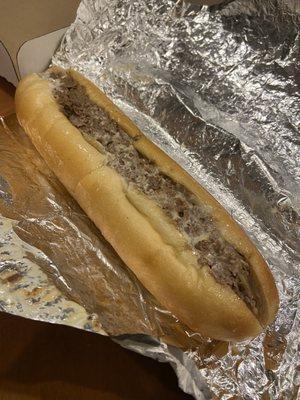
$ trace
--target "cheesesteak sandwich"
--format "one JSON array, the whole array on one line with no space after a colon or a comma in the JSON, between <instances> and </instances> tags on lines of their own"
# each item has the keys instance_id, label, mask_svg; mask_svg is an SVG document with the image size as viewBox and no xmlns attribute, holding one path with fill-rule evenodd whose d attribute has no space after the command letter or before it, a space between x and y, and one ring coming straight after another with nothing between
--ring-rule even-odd
<instances>
[{"instance_id":1,"label":"cheesesteak sandwich","mask_svg":"<svg viewBox=\"0 0 300 400\"><path fill-rule=\"evenodd\" d=\"M100 230L122 259L157 300L190 328L204 336L227 341L239 341L254 337L273 321L278 308L278 295L272 274L258 251L243 231L219 203L170 158L145 137L133 123L91 82L75 71L54 67L41 74L32 74L21 81L16 92L16 108L19 121L50 168Z\"/></svg>"}]
</instances>

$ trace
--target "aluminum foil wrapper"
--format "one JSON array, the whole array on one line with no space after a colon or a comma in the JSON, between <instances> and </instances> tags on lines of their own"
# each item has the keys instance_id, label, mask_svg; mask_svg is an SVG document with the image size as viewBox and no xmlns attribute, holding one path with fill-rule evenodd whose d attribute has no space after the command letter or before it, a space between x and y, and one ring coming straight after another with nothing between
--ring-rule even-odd
<instances>
[{"instance_id":1,"label":"aluminum foil wrapper","mask_svg":"<svg viewBox=\"0 0 300 400\"><path fill-rule=\"evenodd\" d=\"M69 29L53 59L53 63L81 71L103 89L137 124L153 141L181 165L212 194L217 198L247 232L268 262L274 274L280 295L280 309L275 323L253 341L235 345L204 339L196 332L192 332L158 304L140 284L48 169L26 138L13 117L4 121L0 136L0 221L4 228L0 240L0 306L3 310L47 321L68 323L66 309L75 318L81 314L75 326L108 334L123 346L159 360L170 362L177 373L180 387L198 399L295 399L299 385L299 313L300 205L299 98L300 70L300 3L295 0L238 0L211 7L167 0L85 0L80 4L76 20ZM47 298L35 296L34 287L54 290L55 309L49 308Z\"/></svg>"}]
</instances>

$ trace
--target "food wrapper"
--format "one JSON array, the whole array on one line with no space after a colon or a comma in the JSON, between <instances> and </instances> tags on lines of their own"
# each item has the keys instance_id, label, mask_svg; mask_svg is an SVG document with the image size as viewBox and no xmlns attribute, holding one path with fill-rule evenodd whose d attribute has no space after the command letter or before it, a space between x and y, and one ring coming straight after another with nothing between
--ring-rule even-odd
<instances>
[{"instance_id":1,"label":"food wrapper","mask_svg":"<svg viewBox=\"0 0 300 400\"><path fill-rule=\"evenodd\" d=\"M210 7L165 0L83 0L79 7L76 20L67 31L59 48L53 58L53 63L65 67L73 67L86 75L108 94L125 113L134 120L144 133L184 168L222 204L246 231L270 265L280 294L280 308L276 322L255 340L237 344L229 344L203 338L182 324L147 292L45 165L18 125L14 115L2 121L0 132L0 247L0 308L5 311L45 321L68 324L108 335L125 347L159 360L170 362L177 374L180 387L198 399L295 399L299 385L299 311L297 307L299 300L300 154L299 150L300 16L299 2L292 0L237 0Z\"/></svg>"}]
</instances>

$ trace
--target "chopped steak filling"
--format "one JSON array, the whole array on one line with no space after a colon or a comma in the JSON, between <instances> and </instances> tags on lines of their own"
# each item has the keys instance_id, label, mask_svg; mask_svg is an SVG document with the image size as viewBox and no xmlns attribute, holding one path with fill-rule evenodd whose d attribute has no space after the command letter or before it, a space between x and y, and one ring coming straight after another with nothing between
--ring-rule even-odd
<instances>
[{"instance_id":1,"label":"chopped steak filling","mask_svg":"<svg viewBox=\"0 0 300 400\"><path fill-rule=\"evenodd\" d=\"M174 181L159 170L155 164L136 150L133 145L134 139L127 135L109 116L104 110L90 100L84 88L69 76L53 73L46 77L53 82L53 95L60 106L61 110L71 123L83 133L88 135L98 141L108 154L108 165L115 169L127 182L132 184L158 204L175 224L180 231L189 237L191 246L198 259L199 266L206 264L217 281L222 284L229 285L239 297L243 299L250 309L257 315L257 310L255 296L249 283L250 267L245 258L230 244L225 240L217 228L207 208L200 204L195 196L182 185Z\"/></svg>"}]
</instances>

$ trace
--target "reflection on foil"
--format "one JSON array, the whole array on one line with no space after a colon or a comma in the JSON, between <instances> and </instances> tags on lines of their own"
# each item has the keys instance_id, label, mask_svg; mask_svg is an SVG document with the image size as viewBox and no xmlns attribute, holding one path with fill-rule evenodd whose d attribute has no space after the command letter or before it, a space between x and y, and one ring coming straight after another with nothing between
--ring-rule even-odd
<instances>
[{"instance_id":1,"label":"reflection on foil","mask_svg":"<svg viewBox=\"0 0 300 400\"><path fill-rule=\"evenodd\" d=\"M2 119L0 123L0 222L0 310L28 318L67 325L107 335L103 330L96 314L89 313L80 305L71 299L55 286L45 273L46 266L53 268L51 260L41 251L19 237L18 232L20 225L21 212L29 216L25 195L24 187L27 187L27 195L34 194L33 182L26 179L30 176L34 177L31 164L35 153L25 136L20 136L21 130L11 131ZM16 130L18 126L14 117L10 117L8 121ZM38 210L37 204L34 211Z\"/></svg>"},{"instance_id":2,"label":"reflection on foil","mask_svg":"<svg viewBox=\"0 0 300 400\"><path fill-rule=\"evenodd\" d=\"M213 355L226 354L228 344L202 338L199 334L192 332L178 321L171 313L161 307L155 300L140 284L119 258L94 225L61 185L38 154L21 128L13 115L6 119L0 127L0 170L1 182L10 201L0 200L0 307L2 311L50 322L61 323L104 334L109 334L124 345L124 335L137 334L143 345L147 340L147 352L158 355L156 349L161 346L161 361L169 361L178 370L185 371L186 379L183 389L195 393L209 392L203 377L198 376L197 385L186 363L193 365L195 370L196 365L188 350L193 348L199 360L204 360ZM182 358L175 357L176 352L183 353L175 347L187 350L187 354ZM133 338L129 338L126 343L131 343ZM150 352L150 343L155 345ZM160 345L159 339L165 344Z\"/></svg>"},{"instance_id":3,"label":"reflection on foil","mask_svg":"<svg viewBox=\"0 0 300 400\"><path fill-rule=\"evenodd\" d=\"M299 323L296 304L299 300L300 162L299 140L300 28L300 3L292 0L246 0L226 1L223 5L207 7L181 1L143 0L136 1L128 0L83 0L79 8L77 19L67 33L52 62L65 67L71 66L85 74L108 93L111 97L141 128L154 141L186 169L221 202L248 233L269 263L274 273L280 293L281 305L276 324L253 342L232 347L225 356L201 359L196 352L190 354L198 364L200 373L216 396L225 399L235 395L250 399L260 399L268 394L272 398L293 398L298 384L296 370L299 359L297 351ZM180 384L184 386L185 374L178 373Z\"/></svg>"},{"instance_id":4,"label":"reflection on foil","mask_svg":"<svg viewBox=\"0 0 300 400\"><path fill-rule=\"evenodd\" d=\"M72 66L85 74L106 91L127 114L132 117L146 134L185 168L225 206L249 234L271 266L280 292L281 306L276 323L254 341L228 346L221 342L205 340L179 323L171 314L161 308L141 286L50 172L24 136L13 117L6 121L8 128L0 130L0 214L12 223L13 234L4 241L13 245L16 237L25 244L26 258L43 270L65 297L98 316L102 328L124 346L162 361L169 361L178 375L180 388L200 399L229 399L233 397L258 400L268 396L273 399L295 399L299 380L297 376L299 332L299 247L300 209L299 90L300 77L299 34L300 8L294 0L235 0L210 8L167 0L84 0L80 5L76 21L67 32L52 62L66 67ZM15 308L4 306L5 311L16 312ZM35 318L42 318L39 309ZM4 256L4 266L10 260Z\"/></svg>"}]
</instances>

